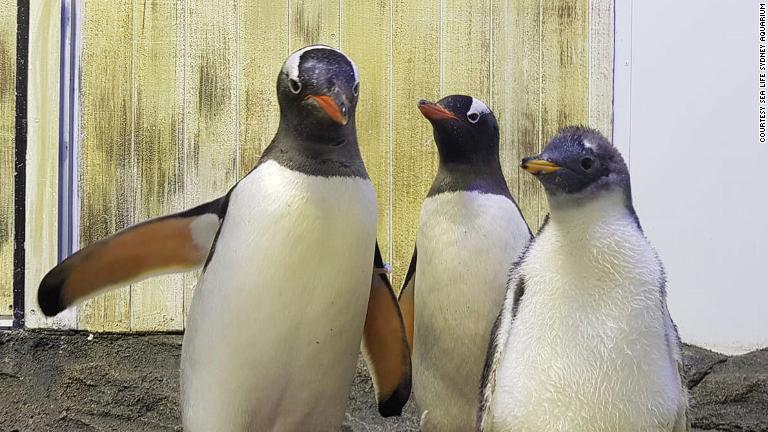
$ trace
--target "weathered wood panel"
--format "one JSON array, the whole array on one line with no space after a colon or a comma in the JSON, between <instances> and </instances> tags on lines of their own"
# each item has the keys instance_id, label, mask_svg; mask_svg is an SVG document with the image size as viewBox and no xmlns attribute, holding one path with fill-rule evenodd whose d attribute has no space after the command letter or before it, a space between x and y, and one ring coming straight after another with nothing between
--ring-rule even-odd
<instances>
[{"instance_id":1,"label":"weathered wood panel","mask_svg":"<svg viewBox=\"0 0 768 432\"><path fill-rule=\"evenodd\" d=\"M341 18L339 1L319 0L290 0L289 5L289 18L288 23L290 46L290 51L294 51L308 45L323 44L339 48ZM278 59L277 64L282 64L283 59Z\"/></svg>"},{"instance_id":2,"label":"weathered wood panel","mask_svg":"<svg viewBox=\"0 0 768 432\"><path fill-rule=\"evenodd\" d=\"M539 152L541 137L541 114L540 109L541 95L541 19L540 0L504 0L495 3L493 11L494 23L492 34L493 60L492 105L500 126L500 156L504 172L512 194L516 199L524 216L535 233L538 225L541 190L539 182L518 167L522 157Z\"/></svg>"},{"instance_id":3,"label":"weathered wood panel","mask_svg":"<svg viewBox=\"0 0 768 432\"><path fill-rule=\"evenodd\" d=\"M186 182L188 186L187 196L189 205L197 204L224 194L234 183L237 178L237 108L237 22L236 3L232 0L220 0L211 2L186 2L186 12L185 81L184 86L186 162Z\"/></svg>"},{"instance_id":4,"label":"weathered wood panel","mask_svg":"<svg viewBox=\"0 0 768 432\"><path fill-rule=\"evenodd\" d=\"M541 31L541 47L542 59L541 72L542 88L541 97L542 147L561 127L572 124L587 124L589 117L589 0L542 0ZM548 210L547 199L541 198L539 202L539 226Z\"/></svg>"},{"instance_id":5,"label":"weathered wood panel","mask_svg":"<svg viewBox=\"0 0 768 432\"><path fill-rule=\"evenodd\" d=\"M281 61L289 53L288 20L288 0L265 2L242 2L238 4L238 101L239 177L244 176L255 166L262 152L270 143L277 129L279 121L279 109L275 91L275 87Z\"/></svg>"},{"instance_id":6,"label":"weathered wood panel","mask_svg":"<svg viewBox=\"0 0 768 432\"><path fill-rule=\"evenodd\" d=\"M421 204L435 175L438 163L437 154L429 122L423 118L417 107L417 102L421 99L437 100L440 96L440 39L440 0L395 0L393 13L392 84L392 119L393 125L392 140L393 150L392 215L394 230L392 241L393 247L392 264L394 268L393 285L400 287L408 267L414 246Z\"/></svg>"},{"instance_id":7,"label":"weathered wood panel","mask_svg":"<svg viewBox=\"0 0 768 432\"><path fill-rule=\"evenodd\" d=\"M13 250L14 238L14 192L15 112L16 48L16 1L3 1L0 5L0 315L12 315Z\"/></svg>"},{"instance_id":8,"label":"weathered wood panel","mask_svg":"<svg viewBox=\"0 0 768 432\"><path fill-rule=\"evenodd\" d=\"M53 318L44 318L37 305L37 288L44 274L57 263L59 132L59 111L61 6L60 1L35 0L30 3L30 19L28 99L27 175L26 180L25 307L25 323L27 327L77 328L77 311L74 307Z\"/></svg>"},{"instance_id":9,"label":"weathered wood panel","mask_svg":"<svg viewBox=\"0 0 768 432\"><path fill-rule=\"evenodd\" d=\"M342 4L343 15L342 30L342 50L355 60L361 76L360 94L356 114L359 142L367 170L377 192L378 216L377 238L385 261L389 262L392 258L391 240L393 228L391 207L392 157L392 125L391 121L392 95L391 43L392 5L388 2L361 2L354 0L344 0Z\"/></svg>"},{"instance_id":10,"label":"weathered wood panel","mask_svg":"<svg viewBox=\"0 0 768 432\"><path fill-rule=\"evenodd\" d=\"M185 2L185 19L187 32L185 36L184 129L187 207L190 207L225 194L238 179L238 87L237 32L238 24L237 3L233 0L217 0L208 2ZM191 303L194 284L188 284L185 289L185 313Z\"/></svg>"},{"instance_id":11,"label":"weathered wood panel","mask_svg":"<svg viewBox=\"0 0 768 432\"><path fill-rule=\"evenodd\" d=\"M133 80L132 111L133 149L130 162L135 168L137 178L131 199L134 203L136 220L141 221L181 210L185 207L184 188L185 162L183 132L183 99L184 57L177 44L184 39L183 1L169 0L164 1L142 0L133 2ZM131 330L183 329L184 275L168 275L133 284L130 291Z\"/></svg>"},{"instance_id":12,"label":"weathered wood panel","mask_svg":"<svg viewBox=\"0 0 768 432\"><path fill-rule=\"evenodd\" d=\"M492 40L491 36L492 7L491 0L481 0L469 2L462 0L443 0L441 18L441 71L441 97L451 94L464 94L473 96L490 105L491 51Z\"/></svg>"},{"instance_id":13,"label":"weathered wood panel","mask_svg":"<svg viewBox=\"0 0 768 432\"><path fill-rule=\"evenodd\" d=\"M89 1L85 3L85 20L83 30L81 122L82 138L80 145L79 177L81 216L80 245L84 246L109 235L137 221L134 194L136 175L134 160L135 149L132 132L132 104L133 78L132 74L133 14L131 2ZM97 296L83 303L79 309L79 326L84 329L99 331L130 331L130 289L120 289Z\"/></svg>"}]
</instances>

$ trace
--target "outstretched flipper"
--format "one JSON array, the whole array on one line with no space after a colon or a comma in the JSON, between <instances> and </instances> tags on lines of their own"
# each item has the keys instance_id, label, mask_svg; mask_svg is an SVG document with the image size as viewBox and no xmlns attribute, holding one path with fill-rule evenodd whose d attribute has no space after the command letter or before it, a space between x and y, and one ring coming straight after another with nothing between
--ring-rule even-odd
<instances>
[{"instance_id":1,"label":"outstretched flipper","mask_svg":"<svg viewBox=\"0 0 768 432\"><path fill-rule=\"evenodd\" d=\"M415 248L405 279L403 286L399 294L398 301L405 325L407 338L410 351L413 352L414 326L414 316L415 274L417 259L417 251Z\"/></svg>"},{"instance_id":2,"label":"outstretched flipper","mask_svg":"<svg viewBox=\"0 0 768 432\"><path fill-rule=\"evenodd\" d=\"M125 229L110 237L87 246L66 259L46 274L39 286L38 302L43 313L48 316L54 316L76 302L106 289L121 286L157 275L190 270L202 266L208 256L228 204L229 194L223 197L183 212L150 220Z\"/></svg>"},{"instance_id":3,"label":"outstretched flipper","mask_svg":"<svg viewBox=\"0 0 768 432\"><path fill-rule=\"evenodd\" d=\"M406 337L403 321L395 294L389 281L379 248L376 243L371 287L363 338L363 349L376 393L379 412L383 417L398 416L409 398L411 390L411 368L410 351Z\"/></svg>"}]
</instances>

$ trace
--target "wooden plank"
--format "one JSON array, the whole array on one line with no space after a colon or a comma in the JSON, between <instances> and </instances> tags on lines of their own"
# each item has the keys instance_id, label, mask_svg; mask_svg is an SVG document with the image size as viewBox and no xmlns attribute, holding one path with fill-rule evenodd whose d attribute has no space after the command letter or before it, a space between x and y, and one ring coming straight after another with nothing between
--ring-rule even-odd
<instances>
[{"instance_id":1,"label":"wooden plank","mask_svg":"<svg viewBox=\"0 0 768 432\"><path fill-rule=\"evenodd\" d=\"M132 12L131 1L85 1L83 33L81 113L80 172L79 180L81 217L80 222L80 247L109 235L135 222L134 192L135 182L135 167L132 156L134 152L132 136ZM85 302L79 307L79 326L84 329L98 331L126 331L130 329L130 289L120 289L103 294Z\"/></svg>"},{"instance_id":2,"label":"wooden plank","mask_svg":"<svg viewBox=\"0 0 768 432\"><path fill-rule=\"evenodd\" d=\"M541 111L542 119L542 140L544 144L562 127L575 124L586 124L589 119L589 21L588 17L589 7L589 0L542 0L542 29L541 33L542 75ZM539 224L548 210L546 200L540 200Z\"/></svg>"},{"instance_id":3,"label":"wooden plank","mask_svg":"<svg viewBox=\"0 0 768 432\"><path fill-rule=\"evenodd\" d=\"M279 110L275 88L275 83L282 64L289 50L288 23L288 0L278 0L269 2L257 2L241 1L238 5L238 100L239 176L244 176L253 168L262 152L272 140L279 124Z\"/></svg>"},{"instance_id":4,"label":"wooden plank","mask_svg":"<svg viewBox=\"0 0 768 432\"><path fill-rule=\"evenodd\" d=\"M183 36L183 20L181 0L156 1L152 0L140 0L133 3L134 60L133 65L134 80L133 95L133 149L131 158L137 174L137 181L133 196L136 220L144 220L181 210L184 206L184 154L182 126L183 114L183 66L184 58L177 48L177 40ZM151 331L178 330L183 328L184 275L168 275L147 280L131 286L131 331Z\"/></svg>"},{"instance_id":5,"label":"wooden plank","mask_svg":"<svg viewBox=\"0 0 768 432\"><path fill-rule=\"evenodd\" d=\"M392 118L393 162L392 217L395 230L392 240L393 248L392 264L394 268L393 285L400 287L408 267L414 246L421 204L434 178L438 163L437 153L430 124L422 117L417 108L417 101L422 98L436 100L440 95L440 0L394 0L392 47Z\"/></svg>"},{"instance_id":6,"label":"wooden plank","mask_svg":"<svg viewBox=\"0 0 768 432\"><path fill-rule=\"evenodd\" d=\"M390 120L391 106L391 54L390 50L391 6L390 2L361 2L353 0L345 0L342 4L343 15L342 30L342 50L356 62L361 75L360 93L356 113L356 121L360 146L367 170L377 192L378 212L378 227L377 236L385 261L389 262L392 258L391 241L392 232L391 193L392 169L391 124Z\"/></svg>"},{"instance_id":7,"label":"wooden plank","mask_svg":"<svg viewBox=\"0 0 768 432\"><path fill-rule=\"evenodd\" d=\"M30 26L28 92L28 126L27 149L25 275L25 325L29 328L77 328L77 308L71 308L52 318L46 318L39 310L37 302L37 288L44 274L57 264L59 130L59 111L61 8L60 1L35 0L30 3Z\"/></svg>"},{"instance_id":8,"label":"wooden plank","mask_svg":"<svg viewBox=\"0 0 768 432\"><path fill-rule=\"evenodd\" d=\"M589 12L589 117L588 124L602 132L606 137L611 138L613 129L613 113L614 27L614 0L591 0Z\"/></svg>"},{"instance_id":9,"label":"wooden plank","mask_svg":"<svg viewBox=\"0 0 768 432\"><path fill-rule=\"evenodd\" d=\"M12 287L13 283L14 210L14 173L15 127L16 34L16 18L17 12L16 1L12 0L0 3L0 178L2 182L0 189L0 315L7 316L13 315Z\"/></svg>"},{"instance_id":10,"label":"wooden plank","mask_svg":"<svg viewBox=\"0 0 768 432\"><path fill-rule=\"evenodd\" d=\"M441 17L442 23L442 42L441 46L442 64L442 79L441 96L452 94L463 94L474 96L490 105L491 49L491 0L480 0L469 2L462 0L443 0Z\"/></svg>"},{"instance_id":11,"label":"wooden plank","mask_svg":"<svg viewBox=\"0 0 768 432\"><path fill-rule=\"evenodd\" d=\"M540 0L499 0L493 4L492 55L493 60L492 77L492 102L500 127L500 157L504 173L511 190L532 230L536 231L539 219L539 202L542 197L541 186L537 180L519 168L520 159L538 153L540 149L541 134L540 101L541 70L540 47Z\"/></svg>"},{"instance_id":12,"label":"wooden plank","mask_svg":"<svg viewBox=\"0 0 768 432\"><path fill-rule=\"evenodd\" d=\"M289 28L290 51L294 51L308 45L317 44L323 44L339 48L340 42L340 22L341 18L339 1L323 0L289 0L289 18L288 22Z\"/></svg>"},{"instance_id":13,"label":"wooden plank","mask_svg":"<svg viewBox=\"0 0 768 432\"><path fill-rule=\"evenodd\" d=\"M235 0L217 0L208 2L184 2L185 27L186 31L184 49L184 106L186 203L190 207L225 194L237 182L238 172L238 82L237 37L238 19L237 6ZM191 302L194 276L188 276L186 280L184 307L185 316Z\"/></svg>"}]
</instances>

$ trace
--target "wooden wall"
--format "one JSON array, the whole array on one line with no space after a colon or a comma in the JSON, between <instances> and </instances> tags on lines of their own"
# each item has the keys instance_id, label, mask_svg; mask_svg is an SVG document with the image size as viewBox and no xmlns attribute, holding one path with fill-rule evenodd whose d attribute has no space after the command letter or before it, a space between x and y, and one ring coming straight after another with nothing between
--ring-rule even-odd
<instances>
[{"instance_id":1,"label":"wooden wall","mask_svg":"<svg viewBox=\"0 0 768 432\"><path fill-rule=\"evenodd\" d=\"M309 44L322 43L341 48L357 62L361 73L361 98L358 107L358 126L363 156L379 195L379 240L386 258L394 267L394 284L400 285L411 256L421 201L433 179L438 161L430 127L415 106L420 97L434 100L446 94L465 93L484 99L495 112L501 125L501 158L510 187L534 230L547 212L540 188L530 176L519 174L519 158L536 152L557 129L571 123L589 124L611 134L613 24L611 0L385 0L281 0L263 1L85 0L83 29L79 195L81 245L89 243L131 224L188 207L220 195L251 168L276 131L278 114L274 85L283 60L292 51ZM103 331L181 330L196 275L178 275L145 282L88 301L54 325L35 314L36 305L28 305L30 326L61 326ZM28 270L28 289L35 289L45 269ZM28 229L39 230L49 214L28 223ZM37 7L56 9L44 2Z\"/></svg>"},{"instance_id":2,"label":"wooden wall","mask_svg":"<svg viewBox=\"0 0 768 432\"><path fill-rule=\"evenodd\" d=\"M12 316L13 245L14 237L14 163L15 117L16 43L16 0L5 0L0 3L0 316Z\"/></svg>"},{"instance_id":3,"label":"wooden wall","mask_svg":"<svg viewBox=\"0 0 768 432\"><path fill-rule=\"evenodd\" d=\"M58 221L59 114L61 7L59 0L31 0L30 5L30 27L27 107L28 115L26 195L25 256L25 324L30 327L53 327L76 328L77 309L72 308L51 319L44 318L37 307L37 288L44 274L57 263Z\"/></svg>"}]
</instances>

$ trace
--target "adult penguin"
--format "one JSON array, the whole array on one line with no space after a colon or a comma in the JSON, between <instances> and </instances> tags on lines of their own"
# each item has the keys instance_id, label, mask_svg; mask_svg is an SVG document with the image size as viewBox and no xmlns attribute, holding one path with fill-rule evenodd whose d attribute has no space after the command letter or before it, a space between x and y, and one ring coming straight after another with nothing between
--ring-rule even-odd
<instances>
[{"instance_id":1,"label":"adult penguin","mask_svg":"<svg viewBox=\"0 0 768 432\"><path fill-rule=\"evenodd\" d=\"M683 380L680 341L666 304L666 284L663 266L643 232L632 204L629 172L618 150L598 132L584 127L568 127L553 138L540 155L523 159L522 167L542 181L550 205L550 216L517 263L512 267L507 296L497 322L488 355L478 422L481 431L505 431L680 432L689 430L687 392Z\"/></svg>"},{"instance_id":2,"label":"adult penguin","mask_svg":"<svg viewBox=\"0 0 768 432\"><path fill-rule=\"evenodd\" d=\"M273 431L296 430L337 431L342 423L363 333L365 350L369 357L382 415L398 415L410 392L409 352L397 303L385 274L371 267L384 267L376 243L376 198L359 151L355 127L355 112L360 84L356 66L345 54L326 46L309 46L288 56L276 81L281 120L275 137L254 169L221 198L188 211L139 224L77 252L46 275L39 288L39 302L46 315L54 315L76 301L105 288L126 283L151 275L205 265L193 298L183 343L182 364L183 425L186 431Z\"/></svg>"},{"instance_id":3,"label":"adult penguin","mask_svg":"<svg viewBox=\"0 0 768 432\"><path fill-rule=\"evenodd\" d=\"M422 431L459 432L472 430L477 410L478 392L490 331L503 302L508 269L532 235L506 184L499 160L499 129L494 114L483 102L470 96L452 95L433 103L421 100L418 107L432 125L440 159L438 173L422 205L414 255L400 297L413 354L414 396L422 413L421 425Z\"/></svg>"}]
</instances>

